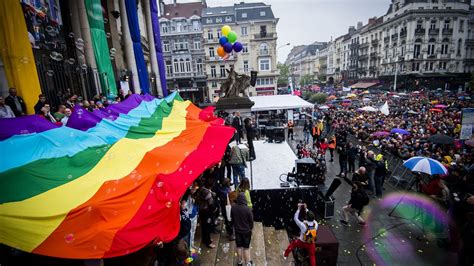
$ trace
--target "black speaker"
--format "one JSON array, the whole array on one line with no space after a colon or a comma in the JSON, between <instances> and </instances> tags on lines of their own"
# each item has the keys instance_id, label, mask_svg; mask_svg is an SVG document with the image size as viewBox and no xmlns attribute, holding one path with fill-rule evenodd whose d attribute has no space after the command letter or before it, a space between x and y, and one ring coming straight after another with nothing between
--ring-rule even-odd
<instances>
[{"instance_id":1,"label":"black speaker","mask_svg":"<svg viewBox=\"0 0 474 266\"><path fill-rule=\"evenodd\" d=\"M255 86L257 78L257 73L259 72L255 71L251 71L251 77L250 84L251 86Z\"/></svg>"},{"instance_id":2,"label":"black speaker","mask_svg":"<svg viewBox=\"0 0 474 266\"><path fill-rule=\"evenodd\" d=\"M318 171L316 166L316 162L311 158L302 158L302 159L295 160L297 173L295 181L296 181L298 185L302 185L315 186L322 183L317 179L317 173Z\"/></svg>"}]
</instances>

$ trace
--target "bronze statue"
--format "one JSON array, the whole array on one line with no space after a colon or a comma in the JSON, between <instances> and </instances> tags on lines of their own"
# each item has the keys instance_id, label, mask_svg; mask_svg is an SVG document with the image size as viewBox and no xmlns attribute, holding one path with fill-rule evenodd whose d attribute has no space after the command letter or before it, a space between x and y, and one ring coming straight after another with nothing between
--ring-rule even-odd
<instances>
[{"instance_id":1,"label":"bronze statue","mask_svg":"<svg viewBox=\"0 0 474 266\"><path fill-rule=\"evenodd\" d=\"M231 66L230 70L226 70L228 74L228 79L222 83L221 87L221 91L225 94L222 98L239 97L240 92L241 93L245 96L247 96L246 91L246 90L250 85L250 77L246 75L242 74L237 74L235 71L233 66Z\"/></svg>"}]
</instances>

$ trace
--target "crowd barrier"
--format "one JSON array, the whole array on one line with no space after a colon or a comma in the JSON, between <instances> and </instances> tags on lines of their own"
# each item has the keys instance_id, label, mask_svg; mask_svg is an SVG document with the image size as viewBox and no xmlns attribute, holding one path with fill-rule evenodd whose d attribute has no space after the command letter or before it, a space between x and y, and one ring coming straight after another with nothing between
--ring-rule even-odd
<instances>
[{"instance_id":1,"label":"crowd barrier","mask_svg":"<svg viewBox=\"0 0 474 266\"><path fill-rule=\"evenodd\" d=\"M386 178L387 183L395 189L399 189L408 190L414 189L413 183L415 179L415 177L409 169L403 166L403 160L397 156L391 153L387 152L383 152L382 154L387 162L388 170L389 173ZM352 143L353 145L366 147L368 150L372 150L376 155L380 154L380 150L376 147L372 146L367 142L362 141L358 139L352 135L347 135L347 141Z\"/></svg>"}]
</instances>

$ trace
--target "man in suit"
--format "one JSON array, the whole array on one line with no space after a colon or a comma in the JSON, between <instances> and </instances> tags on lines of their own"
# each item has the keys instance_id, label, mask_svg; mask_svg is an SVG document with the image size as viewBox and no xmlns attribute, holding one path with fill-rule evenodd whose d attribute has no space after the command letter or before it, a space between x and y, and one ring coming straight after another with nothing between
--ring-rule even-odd
<instances>
[{"instance_id":1,"label":"man in suit","mask_svg":"<svg viewBox=\"0 0 474 266\"><path fill-rule=\"evenodd\" d=\"M9 106L15 115L15 117L19 117L25 115L26 113L26 106L24 100L19 96L17 96L17 92L15 88L10 88L9 90L9 94L10 95L5 98L5 104Z\"/></svg>"},{"instance_id":2,"label":"man in suit","mask_svg":"<svg viewBox=\"0 0 474 266\"><path fill-rule=\"evenodd\" d=\"M242 119L240 116L240 112L236 111L238 112L235 112L235 115L232 122L232 128L233 126L236 130L236 140L237 144L240 144L241 142L243 128L243 124Z\"/></svg>"}]
</instances>

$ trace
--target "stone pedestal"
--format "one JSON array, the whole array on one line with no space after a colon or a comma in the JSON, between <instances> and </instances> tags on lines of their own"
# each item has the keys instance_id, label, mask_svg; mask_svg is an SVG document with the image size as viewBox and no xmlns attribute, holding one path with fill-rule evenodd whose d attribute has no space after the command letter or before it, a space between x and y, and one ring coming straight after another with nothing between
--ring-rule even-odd
<instances>
[{"instance_id":1,"label":"stone pedestal","mask_svg":"<svg viewBox=\"0 0 474 266\"><path fill-rule=\"evenodd\" d=\"M246 113L250 114L250 111L251 107L255 104L247 97L231 97L227 98L220 98L216 104L216 111L224 111L228 113L233 113L231 112L239 111L242 113Z\"/></svg>"}]
</instances>

